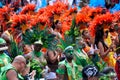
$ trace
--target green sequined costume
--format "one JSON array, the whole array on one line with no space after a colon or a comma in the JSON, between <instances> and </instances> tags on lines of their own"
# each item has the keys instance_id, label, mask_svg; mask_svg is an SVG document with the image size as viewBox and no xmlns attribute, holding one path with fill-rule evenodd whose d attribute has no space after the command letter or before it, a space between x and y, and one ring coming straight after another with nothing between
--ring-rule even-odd
<instances>
[{"instance_id":1,"label":"green sequined costume","mask_svg":"<svg viewBox=\"0 0 120 80\"><path fill-rule=\"evenodd\" d=\"M67 60L63 60L65 61L59 62L59 66L63 65L67 68L65 69L61 67L59 67L56 71L58 74L63 75L67 74L68 78L66 79L71 80L80 80L82 78L82 74L81 73L78 69L78 67L76 63L75 63L73 59L72 61L73 67L71 67Z\"/></svg>"}]
</instances>

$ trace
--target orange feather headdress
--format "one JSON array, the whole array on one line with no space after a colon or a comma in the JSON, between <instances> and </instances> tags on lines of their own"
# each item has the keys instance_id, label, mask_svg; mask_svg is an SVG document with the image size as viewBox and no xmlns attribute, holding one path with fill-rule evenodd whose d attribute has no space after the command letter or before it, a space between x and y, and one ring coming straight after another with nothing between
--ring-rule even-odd
<instances>
[{"instance_id":1,"label":"orange feather headdress","mask_svg":"<svg viewBox=\"0 0 120 80\"><path fill-rule=\"evenodd\" d=\"M90 18L86 15L82 13L78 13L76 17L76 23L78 24L82 23L86 23L90 21Z\"/></svg>"},{"instance_id":2,"label":"orange feather headdress","mask_svg":"<svg viewBox=\"0 0 120 80\"><path fill-rule=\"evenodd\" d=\"M117 23L120 23L120 11L117 11L119 12L116 12L112 15L114 15L114 20L113 21Z\"/></svg>"},{"instance_id":3,"label":"orange feather headdress","mask_svg":"<svg viewBox=\"0 0 120 80\"><path fill-rule=\"evenodd\" d=\"M24 14L29 13L30 15L30 12L34 12L36 6L34 5L36 4L27 4L27 5L23 7L22 12L21 10L20 14Z\"/></svg>"},{"instance_id":4,"label":"orange feather headdress","mask_svg":"<svg viewBox=\"0 0 120 80\"><path fill-rule=\"evenodd\" d=\"M27 24L25 25L29 24L30 16L31 15L26 15L22 14L24 15L13 15L11 19L12 20L12 24L11 27L22 26L20 25Z\"/></svg>"},{"instance_id":5,"label":"orange feather headdress","mask_svg":"<svg viewBox=\"0 0 120 80\"><path fill-rule=\"evenodd\" d=\"M106 28L106 24L108 29L108 26L112 23L113 19L113 15L109 13L108 13L101 15L97 15L91 23L89 27L90 32L93 37L95 34L95 29L99 27L101 27Z\"/></svg>"},{"instance_id":6,"label":"orange feather headdress","mask_svg":"<svg viewBox=\"0 0 120 80\"><path fill-rule=\"evenodd\" d=\"M59 1L57 1L53 6L53 10L54 14L58 14L59 15L65 12L65 10L69 9L67 8L69 7L65 4Z\"/></svg>"},{"instance_id":7,"label":"orange feather headdress","mask_svg":"<svg viewBox=\"0 0 120 80\"><path fill-rule=\"evenodd\" d=\"M2 8L0 8L0 20L4 20L2 21L7 20L7 22L10 18L10 11L11 9L9 7L5 6Z\"/></svg>"}]
</instances>

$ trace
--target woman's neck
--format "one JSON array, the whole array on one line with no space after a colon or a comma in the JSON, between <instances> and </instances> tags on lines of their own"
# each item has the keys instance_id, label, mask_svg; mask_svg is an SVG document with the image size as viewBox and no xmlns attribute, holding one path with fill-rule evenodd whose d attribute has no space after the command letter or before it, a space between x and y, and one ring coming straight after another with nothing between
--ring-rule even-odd
<instances>
[{"instance_id":1,"label":"woman's neck","mask_svg":"<svg viewBox=\"0 0 120 80\"><path fill-rule=\"evenodd\" d=\"M59 32L60 32L60 29L59 28L55 28L54 31Z\"/></svg>"}]
</instances>

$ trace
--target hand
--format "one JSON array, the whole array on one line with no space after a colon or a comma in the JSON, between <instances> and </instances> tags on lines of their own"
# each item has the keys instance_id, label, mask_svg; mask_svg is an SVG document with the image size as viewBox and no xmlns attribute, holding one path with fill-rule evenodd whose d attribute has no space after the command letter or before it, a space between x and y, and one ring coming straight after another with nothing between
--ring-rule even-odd
<instances>
[{"instance_id":1,"label":"hand","mask_svg":"<svg viewBox=\"0 0 120 80\"><path fill-rule=\"evenodd\" d=\"M98 49L93 52L98 54L99 52L100 54L100 50Z\"/></svg>"},{"instance_id":2,"label":"hand","mask_svg":"<svg viewBox=\"0 0 120 80\"><path fill-rule=\"evenodd\" d=\"M33 79L36 74L36 70L33 70L30 74L32 78Z\"/></svg>"},{"instance_id":3,"label":"hand","mask_svg":"<svg viewBox=\"0 0 120 80\"><path fill-rule=\"evenodd\" d=\"M23 77L24 76L29 73L30 69L30 67L26 67L21 73Z\"/></svg>"},{"instance_id":4,"label":"hand","mask_svg":"<svg viewBox=\"0 0 120 80\"><path fill-rule=\"evenodd\" d=\"M54 32L52 28L47 28L48 32L53 33Z\"/></svg>"},{"instance_id":5,"label":"hand","mask_svg":"<svg viewBox=\"0 0 120 80\"><path fill-rule=\"evenodd\" d=\"M110 49L112 49L116 46L113 44L112 44L110 45Z\"/></svg>"},{"instance_id":6,"label":"hand","mask_svg":"<svg viewBox=\"0 0 120 80\"><path fill-rule=\"evenodd\" d=\"M60 54L56 51L54 51L57 56Z\"/></svg>"}]
</instances>

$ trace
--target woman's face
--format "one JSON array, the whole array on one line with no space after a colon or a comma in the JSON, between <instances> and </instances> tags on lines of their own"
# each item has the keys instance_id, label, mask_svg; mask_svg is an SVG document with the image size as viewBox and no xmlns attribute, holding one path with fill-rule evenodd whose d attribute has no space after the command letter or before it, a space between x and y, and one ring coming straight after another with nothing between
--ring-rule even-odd
<instances>
[{"instance_id":1,"label":"woman's face","mask_svg":"<svg viewBox=\"0 0 120 80\"><path fill-rule=\"evenodd\" d=\"M88 30L85 30L84 33L84 37L86 38L90 38L90 35Z\"/></svg>"},{"instance_id":2,"label":"woman's face","mask_svg":"<svg viewBox=\"0 0 120 80\"><path fill-rule=\"evenodd\" d=\"M62 27L62 25L60 21L57 23L57 27L60 28Z\"/></svg>"},{"instance_id":3,"label":"woman's face","mask_svg":"<svg viewBox=\"0 0 120 80\"><path fill-rule=\"evenodd\" d=\"M104 32L104 38L103 36L104 39L108 37L108 33Z\"/></svg>"}]
</instances>

